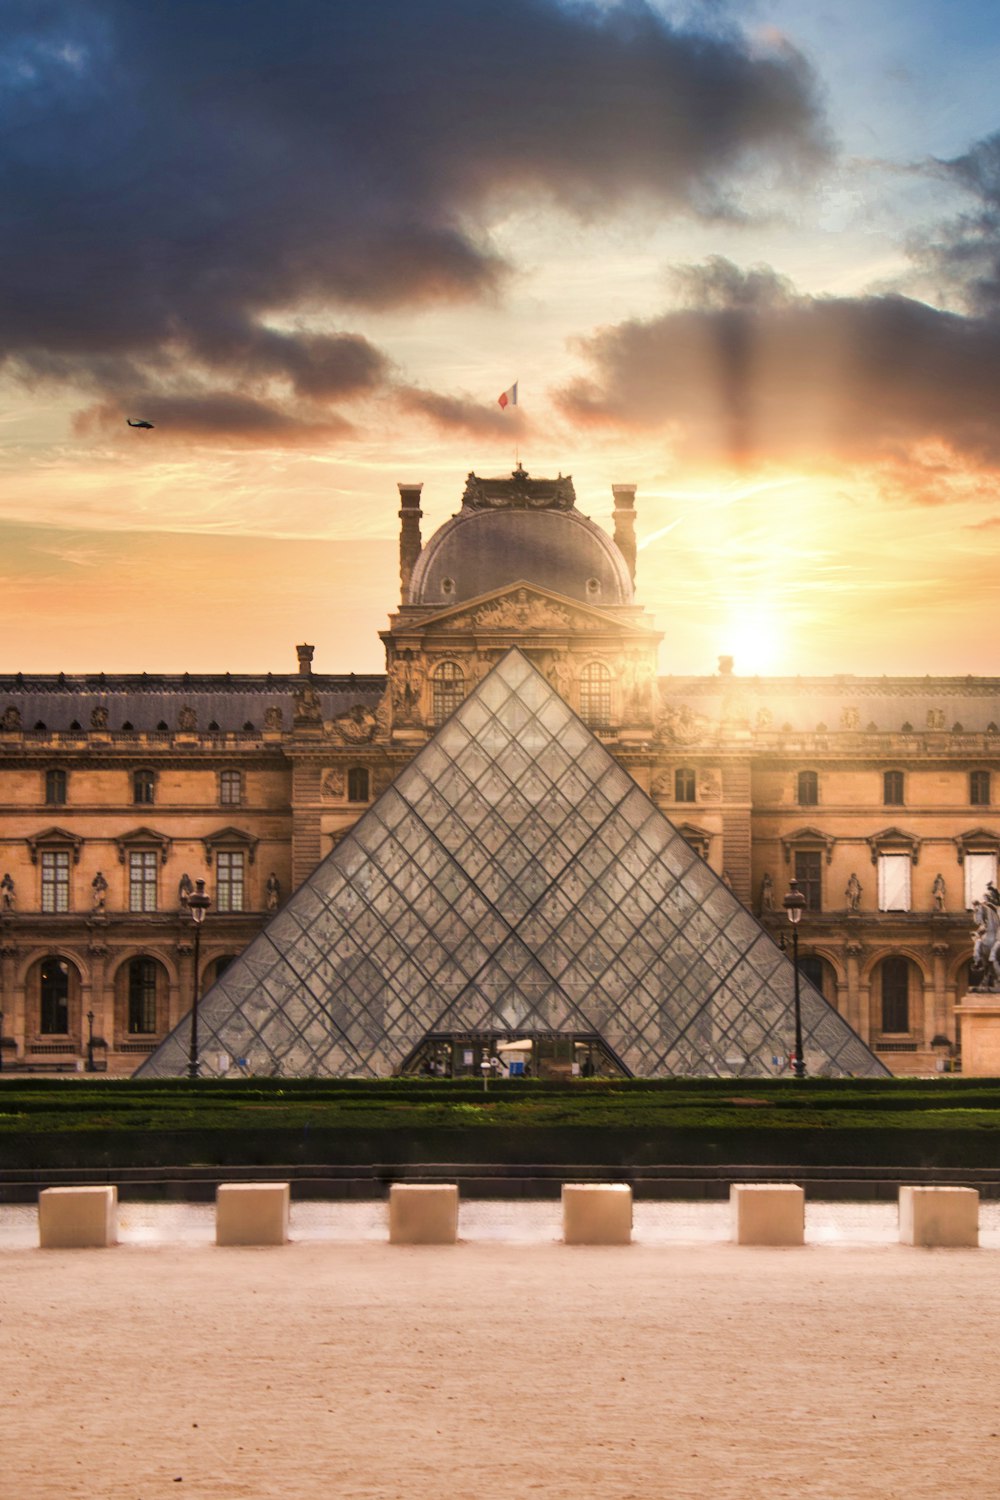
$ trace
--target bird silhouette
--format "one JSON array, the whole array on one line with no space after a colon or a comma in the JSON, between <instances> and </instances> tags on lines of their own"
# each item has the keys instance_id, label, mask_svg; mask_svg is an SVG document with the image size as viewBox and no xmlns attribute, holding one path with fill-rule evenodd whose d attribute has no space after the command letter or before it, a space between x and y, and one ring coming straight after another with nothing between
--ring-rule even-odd
<instances>
[{"instance_id":1,"label":"bird silhouette","mask_svg":"<svg viewBox=\"0 0 1000 1500\"><path fill-rule=\"evenodd\" d=\"M140 420L134 421L131 419L127 419L127 425L133 428L153 430L154 424L146 420Z\"/></svg>"}]
</instances>

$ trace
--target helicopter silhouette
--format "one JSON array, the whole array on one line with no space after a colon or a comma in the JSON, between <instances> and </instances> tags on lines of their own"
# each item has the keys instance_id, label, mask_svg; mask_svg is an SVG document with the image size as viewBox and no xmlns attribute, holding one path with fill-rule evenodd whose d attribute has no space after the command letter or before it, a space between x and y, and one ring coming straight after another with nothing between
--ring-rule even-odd
<instances>
[{"instance_id":1,"label":"helicopter silhouette","mask_svg":"<svg viewBox=\"0 0 1000 1500\"><path fill-rule=\"evenodd\" d=\"M127 425L133 428L153 430L154 424L146 420L137 420L127 419Z\"/></svg>"}]
</instances>

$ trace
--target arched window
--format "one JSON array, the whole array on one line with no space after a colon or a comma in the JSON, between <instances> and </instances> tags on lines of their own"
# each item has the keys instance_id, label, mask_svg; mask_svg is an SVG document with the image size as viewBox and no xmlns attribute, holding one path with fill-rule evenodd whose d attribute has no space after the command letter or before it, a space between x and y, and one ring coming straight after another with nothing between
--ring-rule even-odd
<instances>
[{"instance_id":1,"label":"arched window","mask_svg":"<svg viewBox=\"0 0 1000 1500\"><path fill-rule=\"evenodd\" d=\"M135 805L153 805L155 798L155 773L150 770L142 769L133 772L132 781L132 800Z\"/></svg>"},{"instance_id":2,"label":"arched window","mask_svg":"<svg viewBox=\"0 0 1000 1500\"><path fill-rule=\"evenodd\" d=\"M837 992L836 974L830 963L818 954L802 954L799 961L801 976L810 983L832 1004L836 1004Z\"/></svg>"},{"instance_id":3,"label":"arched window","mask_svg":"<svg viewBox=\"0 0 1000 1500\"><path fill-rule=\"evenodd\" d=\"M904 780L902 771L894 770L884 772L883 781L883 799L884 805L903 805L904 797Z\"/></svg>"},{"instance_id":4,"label":"arched window","mask_svg":"<svg viewBox=\"0 0 1000 1500\"><path fill-rule=\"evenodd\" d=\"M881 983L881 1029L883 1034L908 1033L910 1029L909 1002L910 962L904 957L896 955L885 958L880 967Z\"/></svg>"},{"instance_id":5,"label":"arched window","mask_svg":"<svg viewBox=\"0 0 1000 1500\"><path fill-rule=\"evenodd\" d=\"M675 785L675 802L694 802L696 798L696 783L695 770L688 768L680 768L675 771L674 781Z\"/></svg>"},{"instance_id":6,"label":"arched window","mask_svg":"<svg viewBox=\"0 0 1000 1500\"><path fill-rule=\"evenodd\" d=\"M64 805L67 799L67 772L60 769L51 769L45 772L45 804L50 805Z\"/></svg>"},{"instance_id":7,"label":"arched window","mask_svg":"<svg viewBox=\"0 0 1000 1500\"><path fill-rule=\"evenodd\" d=\"M205 988L219 980L231 963L235 961L237 954L225 954L218 957L210 963L205 971L203 982Z\"/></svg>"},{"instance_id":8,"label":"arched window","mask_svg":"<svg viewBox=\"0 0 1000 1500\"><path fill-rule=\"evenodd\" d=\"M800 806L818 806L818 775L815 771L807 770L798 773L797 784L797 801Z\"/></svg>"},{"instance_id":9,"label":"arched window","mask_svg":"<svg viewBox=\"0 0 1000 1500\"><path fill-rule=\"evenodd\" d=\"M348 792L348 801L353 802L368 802L370 795L370 774L368 768L358 767L351 767L348 772L347 784Z\"/></svg>"},{"instance_id":10,"label":"arched window","mask_svg":"<svg viewBox=\"0 0 1000 1500\"><path fill-rule=\"evenodd\" d=\"M439 664L434 670L432 678L432 717L435 726L440 726L455 712L465 697L465 678L460 668L454 662L446 661Z\"/></svg>"},{"instance_id":11,"label":"arched window","mask_svg":"<svg viewBox=\"0 0 1000 1500\"><path fill-rule=\"evenodd\" d=\"M157 1030L157 1013L158 983L161 967L151 958L143 957L131 960L127 967L127 1029L130 1034L143 1035L154 1034Z\"/></svg>"},{"instance_id":12,"label":"arched window","mask_svg":"<svg viewBox=\"0 0 1000 1500\"><path fill-rule=\"evenodd\" d=\"M42 1035L66 1035L69 1030L69 1010L71 967L66 960L56 957L51 957L42 961L39 970L39 1030Z\"/></svg>"},{"instance_id":13,"label":"arched window","mask_svg":"<svg viewBox=\"0 0 1000 1500\"><path fill-rule=\"evenodd\" d=\"M985 770L975 770L970 773L969 781L970 789L970 804L976 806L989 806L991 799L990 772Z\"/></svg>"},{"instance_id":14,"label":"arched window","mask_svg":"<svg viewBox=\"0 0 1000 1500\"><path fill-rule=\"evenodd\" d=\"M591 662L584 666L580 674L580 716L590 728L608 728L611 724L611 674L609 668L602 663Z\"/></svg>"}]
</instances>

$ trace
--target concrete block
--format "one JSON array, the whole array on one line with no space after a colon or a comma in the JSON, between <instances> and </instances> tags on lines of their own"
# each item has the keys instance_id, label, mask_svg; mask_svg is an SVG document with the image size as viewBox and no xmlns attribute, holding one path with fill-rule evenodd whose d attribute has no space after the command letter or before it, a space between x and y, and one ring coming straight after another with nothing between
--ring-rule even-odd
<instances>
[{"instance_id":1,"label":"concrete block","mask_svg":"<svg viewBox=\"0 0 1000 1500\"><path fill-rule=\"evenodd\" d=\"M562 1190L563 1237L566 1244L630 1244L632 1230L632 1188L625 1184L563 1184Z\"/></svg>"},{"instance_id":2,"label":"concrete block","mask_svg":"<svg viewBox=\"0 0 1000 1500\"><path fill-rule=\"evenodd\" d=\"M225 1246L270 1245L284 1244L288 1238L290 1186L287 1182L220 1183L216 1198L216 1244Z\"/></svg>"},{"instance_id":3,"label":"concrete block","mask_svg":"<svg viewBox=\"0 0 1000 1500\"><path fill-rule=\"evenodd\" d=\"M804 1241L804 1190L801 1186L778 1184L733 1184L730 1191L733 1238L737 1244L784 1246L802 1245Z\"/></svg>"},{"instance_id":4,"label":"concrete block","mask_svg":"<svg viewBox=\"0 0 1000 1500\"><path fill-rule=\"evenodd\" d=\"M927 1247L977 1247L979 1242L979 1192L972 1188L940 1186L901 1186L899 1190L899 1237L902 1244Z\"/></svg>"},{"instance_id":5,"label":"concrete block","mask_svg":"<svg viewBox=\"0 0 1000 1500\"><path fill-rule=\"evenodd\" d=\"M454 1244L457 1238L459 1197L457 1185L393 1184L390 1189L389 1210L389 1243L402 1244Z\"/></svg>"},{"instance_id":6,"label":"concrete block","mask_svg":"<svg viewBox=\"0 0 1000 1500\"><path fill-rule=\"evenodd\" d=\"M106 1247L117 1243L118 1216L117 1187L112 1185L101 1185L44 1189L39 1196L39 1240L41 1248L83 1248Z\"/></svg>"}]
</instances>

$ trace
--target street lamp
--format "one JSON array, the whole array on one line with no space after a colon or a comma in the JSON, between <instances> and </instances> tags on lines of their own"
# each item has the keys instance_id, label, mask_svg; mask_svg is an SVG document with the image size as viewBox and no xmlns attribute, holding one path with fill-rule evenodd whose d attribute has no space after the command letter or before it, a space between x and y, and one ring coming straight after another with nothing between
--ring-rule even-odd
<instances>
[{"instance_id":1,"label":"street lamp","mask_svg":"<svg viewBox=\"0 0 1000 1500\"><path fill-rule=\"evenodd\" d=\"M782 902L792 927L794 986L794 1020L795 1032L794 1053L792 1065L794 1076L798 1079L805 1078L805 1068L802 1038L798 941L798 925L802 912L806 905L805 895L799 888L797 880L793 878L790 882L789 890Z\"/></svg>"},{"instance_id":2,"label":"street lamp","mask_svg":"<svg viewBox=\"0 0 1000 1500\"><path fill-rule=\"evenodd\" d=\"M194 927L194 960L193 993L188 1071L188 1079L197 1079L199 1075L198 1022L200 958L200 940L201 926L211 902L210 898L205 892L205 879L197 879L195 891L188 895L187 904Z\"/></svg>"},{"instance_id":3,"label":"street lamp","mask_svg":"<svg viewBox=\"0 0 1000 1500\"><path fill-rule=\"evenodd\" d=\"M86 1017L88 1024L87 1059L86 1070L90 1073L94 1073L94 1037L93 1032L94 1014L93 1010L89 1010Z\"/></svg>"}]
</instances>

